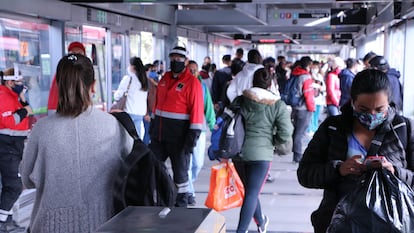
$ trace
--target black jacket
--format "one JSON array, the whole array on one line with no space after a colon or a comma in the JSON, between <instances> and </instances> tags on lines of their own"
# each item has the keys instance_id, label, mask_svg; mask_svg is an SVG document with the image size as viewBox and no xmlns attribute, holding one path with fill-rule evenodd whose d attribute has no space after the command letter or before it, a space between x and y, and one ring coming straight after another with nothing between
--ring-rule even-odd
<instances>
[{"instance_id":1,"label":"black jacket","mask_svg":"<svg viewBox=\"0 0 414 233\"><path fill-rule=\"evenodd\" d=\"M342 115L328 117L321 125L310 142L299 165L297 172L299 183L305 187L324 189L324 196L318 210L313 213L312 220L315 227L315 221L319 221L318 217L327 218L328 224L333 211L340 198L354 188L356 184L357 178L352 176L342 177L339 173L335 166L338 161L345 161L348 147L348 136L351 132L353 122L352 109L349 103L342 108ZM379 149L378 154L383 156L394 165L396 176L409 185L414 188L413 174L414 166L414 133L411 126L412 121L396 114L394 108L390 107L388 114L388 119L378 128L377 132L385 132L385 136L382 144ZM407 132L406 139L403 139L396 131L396 127L406 127ZM399 140L406 140L407 141L403 143ZM403 145L407 145L405 149Z\"/></svg>"}]
</instances>

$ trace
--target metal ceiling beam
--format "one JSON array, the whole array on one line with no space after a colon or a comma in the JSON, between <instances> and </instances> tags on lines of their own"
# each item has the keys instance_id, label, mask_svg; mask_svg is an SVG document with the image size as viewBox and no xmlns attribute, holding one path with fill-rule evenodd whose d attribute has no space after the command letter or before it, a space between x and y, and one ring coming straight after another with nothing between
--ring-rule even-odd
<instances>
[{"instance_id":1,"label":"metal ceiling beam","mask_svg":"<svg viewBox=\"0 0 414 233\"><path fill-rule=\"evenodd\" d=\"M265 25L264 22L254 17L247 16L243 13L237 10L232 9L226 10L228 9L218 10L205 10L202 9L198 10L177 10L177 25L201 25L199 26L206 25L237 25L241 26L246 25Z\"/></svg>"}]
</instances>

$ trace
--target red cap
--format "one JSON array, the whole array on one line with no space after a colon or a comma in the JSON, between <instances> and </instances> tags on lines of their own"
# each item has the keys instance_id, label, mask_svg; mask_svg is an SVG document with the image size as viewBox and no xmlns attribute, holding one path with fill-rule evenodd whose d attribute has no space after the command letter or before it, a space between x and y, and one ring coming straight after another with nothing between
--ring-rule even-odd
<instances>
[{"instance_id":1,"label":"red cap","mask_svg":"<svg viewBox=\"0 0 414 233\"><path fill-rule=\"evenodd\" d=\"M84 45L81 43L76 41L71 43L70 43L68 47L68 52L70 53L74 48L78 48L82 50L85 55L86 53L86 51Z\"/></svg>"}]
</instances>

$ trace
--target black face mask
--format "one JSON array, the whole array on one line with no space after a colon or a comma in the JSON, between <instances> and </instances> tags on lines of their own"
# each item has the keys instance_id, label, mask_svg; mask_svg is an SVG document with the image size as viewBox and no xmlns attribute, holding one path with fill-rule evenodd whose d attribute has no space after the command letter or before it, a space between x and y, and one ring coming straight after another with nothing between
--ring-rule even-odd
<instances>
[{"instance_id":1,"label":"black face mask","mask_svg":"<svg viewBox=\"0 0 414 233\"><path fill-rule=\"evenodd\" d=\"M24 87L23 85L15 85L12 89L13 91L19 95L22 91L23 91Z\"/></svg>"},{"instance_id":2,"label":"black face mask","mask_svg":"<svg viewBox=\"0 0 414 233\"><path fill-rule=\"evenodd\" d=\"M185 68L185 62L175 61L171 61L170 63L171 71L174 73L178 73L182 72Z\"/></svg>"}]
</instances>

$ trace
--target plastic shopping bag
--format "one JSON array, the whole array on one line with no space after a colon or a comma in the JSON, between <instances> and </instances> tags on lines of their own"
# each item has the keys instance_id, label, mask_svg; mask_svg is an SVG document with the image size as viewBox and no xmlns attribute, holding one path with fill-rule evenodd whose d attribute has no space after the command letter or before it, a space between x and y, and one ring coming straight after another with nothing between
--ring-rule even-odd
<instances>
[{"instance_id":1,"label":"plastic shopping bag","mask_svg":"<svg viewBox=\"0 0 414 233\"><path fill-rule=\"evenodd\" d=\"M241 206L243 202L244 194L244 188L240 178L232 162L228 161L229 162L222 162L216 165L212 166L211 171L209 192L206 200L205 205L209 208L211 208L217 211L221 211Z\"/></svg>"},{"instance_id":2,"label":"plastic shopping bag","mask_svg":"<svg viewBox=\"0 0 414 233\"><path fill-rule=\"evenodd\" d=\"M357 188L342 199L338 204L336 208L329 227L326 233L410 233L414 232L414 194L411 188L387 170L382 169L372 171L368 178L361 182Z\"/></svg>"}]
</instances>

